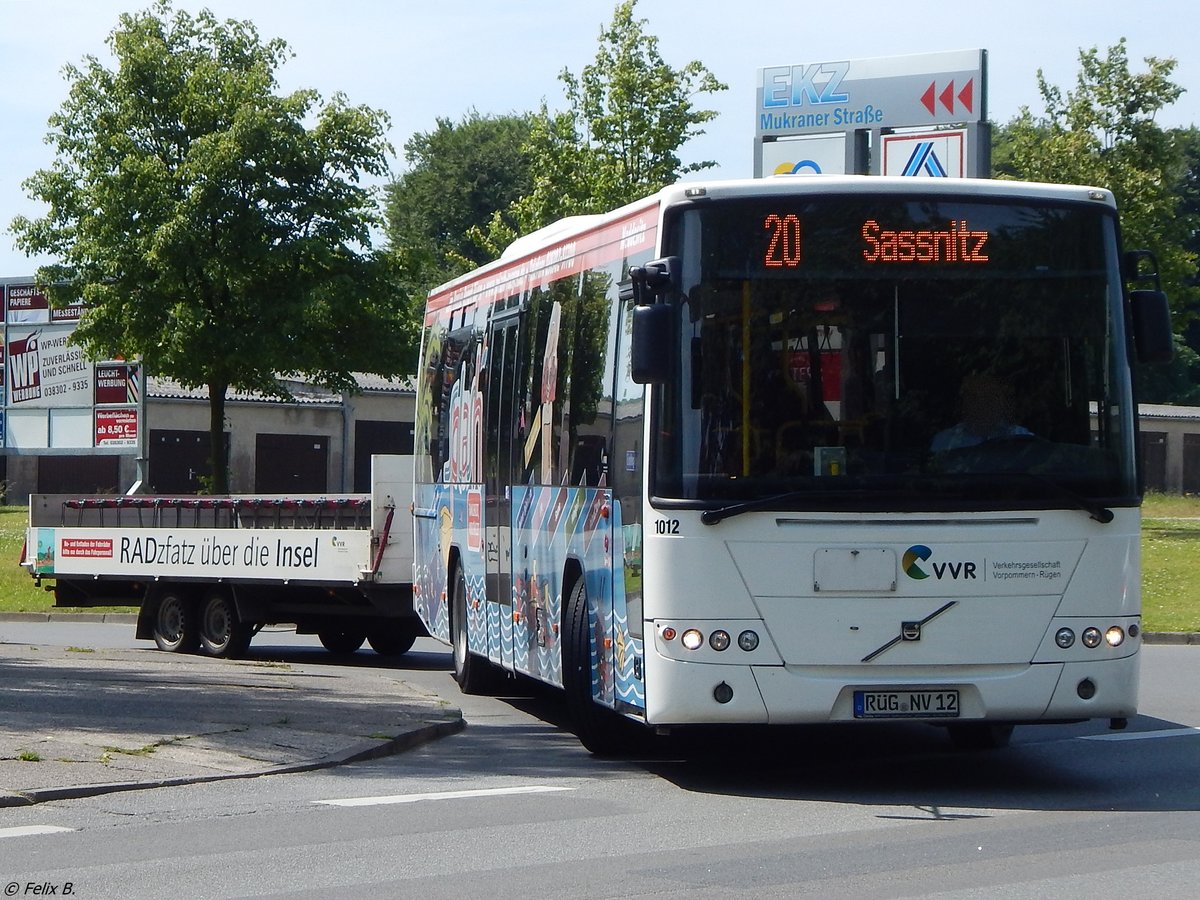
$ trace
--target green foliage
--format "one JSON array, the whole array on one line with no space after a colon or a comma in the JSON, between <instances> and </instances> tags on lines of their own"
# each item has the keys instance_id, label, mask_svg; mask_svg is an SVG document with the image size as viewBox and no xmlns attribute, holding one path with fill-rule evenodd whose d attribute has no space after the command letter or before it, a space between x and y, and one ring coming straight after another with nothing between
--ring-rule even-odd
<instances>
[{"instance_id":1,"label":"green foliage","mask_svg":"<svg viewBox=\"0 0 1200 900\"><path fill-rule=\"evenodd\" d=\"M1200 152L1194 132L1164 130L1155 123L1155 114L1176 100L1184 90L1170 79L1177 61L1150 57L1144 60L1148 70L1137 74L1130 70L1124 38L1102 55L1094 48L1080 52L1080 70L1075 89L1066 93L1047 83L1039 70L1038 83L1046 113L1038 118L1027 108L997 133L994 161L998 177L1016 177L1029 180L1097 185L1111 189L1121 210L1124 246L1151 249L1159 260L1163 286L1171 300L1177 333L1184 334L1200 296L1196 283L1198 198L1196 165ZM1172 368L1144 374L1142 399L1195 402L1196 353L1181 353Z\"/></svg>"},{"instance_id":2,"label":"green foliage","mask_svg":"<svg viewBox=\"0 0 1200 900\"><path fill-rule=\"evenodd\" d=\"M565 68L561 74L569 109L552 114L545 102L533 120L527 147L534 177L533 189L510 208L509 218L494 216L486 232L476 233L476 239L495 256L511 239L567 216L608 211L674 183L681 175L713 167L712 160L683 164L677 154L682 144L703 132L702 126L716 115L715 111L696 108L694 97L727 89L707 68L695 60L675 69L660 57L657 38L648 32L646 20L633 18L637 0L625 0L617 5L611 24L601 32L597 57L576 76Z\"/></svg>"},{"instance_id":3,"label":"green foliage","mask_svg":"<svg viewBox=\"0 0 1200 900\"><path fill-rule=\"evenodd\" d=\"M48 612L54 604L54 595L45 589L52 584L48 580L38 587L28 572L18 564L21 559L28 519L28 507L0 505L0 561L5 561L0 566L0 613L21 612ZM88 611L129 613L131 609L120 607L102 607ZM0 625L0 640L3 639L2 625Z\"/></svg>"},{"instance_id":4,"label":"green foliage","mask_svg":"<svg viewBox=\"0 0 1200 900\"><path fill-rule=\"evenodd\" d=\"M141 357L148 372L172 376L188 387L208 387L214 447L223 450L224 397L231 386L286 397L275 373L300 373L334 389L351 389L355 370L391 375L410 370L415 333L406 299L396 290L396 261L371 249L371 228L380 223L372 192L360 180L387 173L386 115L335 96L326 103L311 89L279 96L274 72L291 54L283 40L261 41L251 22L218 21L206 10L194 17L161 0L149 11L122 15L108 42L118 65L111 70L89 55L81 67L66 66L69 97L50 119L47 141L58 150L54 163L23 182L28 194L51 208L42 219L17 218L11 226L22 250L56 256L60 262L37 273L56 304L81 299L88 305L74 338L92 358ZM214 453L213 490L222 493L228 484L223 452Z\"/></svg>"},{"instance_id":5,"label":"green foliage","mask_svg":"<svg viewBox=\"0 0 1200 900\"><path fill-rule=\"evenodd\" d=\"M385 208L387 237L402 266L409 295L422 297L429 289L493 258L467 236L473 228L484 228L494 214L502 214L515 201L530 190L532 183L528 160L523 148L531 130L531 115L482 116L473 110L457 124L439 117L434 132L416 134L405 144L405 156L411 168L387 187Z\"/></svg>"}]
</instances>

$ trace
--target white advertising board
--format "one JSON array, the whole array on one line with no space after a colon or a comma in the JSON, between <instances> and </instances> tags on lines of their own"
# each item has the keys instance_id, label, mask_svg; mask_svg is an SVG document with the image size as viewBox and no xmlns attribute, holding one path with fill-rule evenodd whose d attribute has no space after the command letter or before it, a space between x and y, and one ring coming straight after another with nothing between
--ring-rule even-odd
<instances>
[{"instance_id":1,"label":"white advertising board","mask_svg":"<svg viewBox=\"0 0 1200 900\"><path fill-rule=\"evenodd\" d=\"M762 166L761 171L764 176L783 174L846 174L846 134L834 134L811 137L800 137L764 142L762 146Z\"/></svg>"},{"instance_id":2,"label":"white advertising board","mask_svg":"<svg viewBox=\"0 0 1200 900\"><path fill-rule=\"evenodd\" d=\"M882 136L881 173L885 175L920 177L940 177L961 178L967 175L967 144L968 138L966 129L950 129L920 133L887 134Z\"/></svg>"},{"instance_id":3,"label":"white advertising board","mask_svg":"<svg viewBox=\"0 0 1200 900\"><path fill-rule=\"evenodd\" d=\"M371 557L370 531L310 529L94 528L37 528L36 572L47 575L117 576L131 578L190 578L206 580L273 580L352 584L358 582Z\"/></svg>"}]
</instances>

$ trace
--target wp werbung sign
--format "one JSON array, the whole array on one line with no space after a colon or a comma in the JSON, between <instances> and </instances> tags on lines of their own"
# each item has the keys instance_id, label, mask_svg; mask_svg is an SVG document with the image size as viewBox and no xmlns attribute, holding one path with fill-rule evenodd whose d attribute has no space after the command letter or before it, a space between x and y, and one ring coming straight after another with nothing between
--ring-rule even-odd
<instances>
[{"instance_id":1,"label":"wp werbung sign","mask_svg":"<svg viewBox=\"0 0 1200 900\"><path fill-rule=\"evenodd\" d=\"M83 358L81 348L67 344L75 326L48 325L40 326L10 326L7 330L7 348L9 393L8 402L10 407L91 406L93 399L93 365Z\"/></svg>"},{"instance_id":2,"label":"wp werbung sign","mask_svg":"<svg viewBox=\"0 0 1200 900\"><path fill-rule=\"evenodd\" d=\"M70 341L83 312L81 303L53 309L43 291L32 283L6 283L0 280L3 333L0 337L0 386L3 390L3 404L0 410L0 442L7 453L35 452L48 449L94 449L118 452L136 450L142 425L140 365L123 361L92 362Z\"/></svg>"}]
</instances>

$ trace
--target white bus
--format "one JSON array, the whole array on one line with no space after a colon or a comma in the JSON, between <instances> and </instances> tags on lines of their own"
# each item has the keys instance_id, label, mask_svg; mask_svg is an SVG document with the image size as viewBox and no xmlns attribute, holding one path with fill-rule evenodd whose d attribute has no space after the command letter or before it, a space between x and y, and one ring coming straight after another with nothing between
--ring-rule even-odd
<instances>
[{"instance_id":1,"label":"white bus","mask_svg":"<svg viewBox=\"0 0 1200 900\"><path fill-rule=\"evenodd\" d=\"M795 176L749 181L679 184L609 214L568 219L513 243L503 257L430 293L417 381L414 604L431 634L452 645L456 678L464 692L486 692L505 671L562 686L582 743L595 752L619 752L634 722L658 730L687 726L912 720L944 725L960 747L1002 746L1015 724L1107 718L1118 728L1136 711L1140 617L1137 427L1131 367L1170 356L1170 317L1148 254L1121 252L1115 202L1106 189L980 180Z\"/></svg>"}]
</instances>

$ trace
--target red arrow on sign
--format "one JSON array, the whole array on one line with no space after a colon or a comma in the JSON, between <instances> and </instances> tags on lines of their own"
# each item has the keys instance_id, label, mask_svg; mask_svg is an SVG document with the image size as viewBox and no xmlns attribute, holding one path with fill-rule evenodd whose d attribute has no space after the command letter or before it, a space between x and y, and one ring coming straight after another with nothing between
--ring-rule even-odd
<instances>
[{"instance_id":1,"label":"red arrow on sign","mask_svg":"<svg viewBox=\"0 0 1200 900\"><path fill-rule=\"evenodd\" d=\"M931 82L929 86L919 99L931 115L936 114L935 99L941 103L949 113L954 114L955 86L952 79L939 94L937 91L936 82ZM973 112L973 77L963 87L957 94L957 98L967 112Z\"/></svg>"},{"instance_id":2,"label":"red arrow on sign","mask_svg":"<svg viewBox=\"0 0 1200 900\"><path fill-rule=\"evenodd\" d=\"M972 77L957 95L958 99L968 112L973 112L973 79Z\"/></svg>"}]
</instances>

